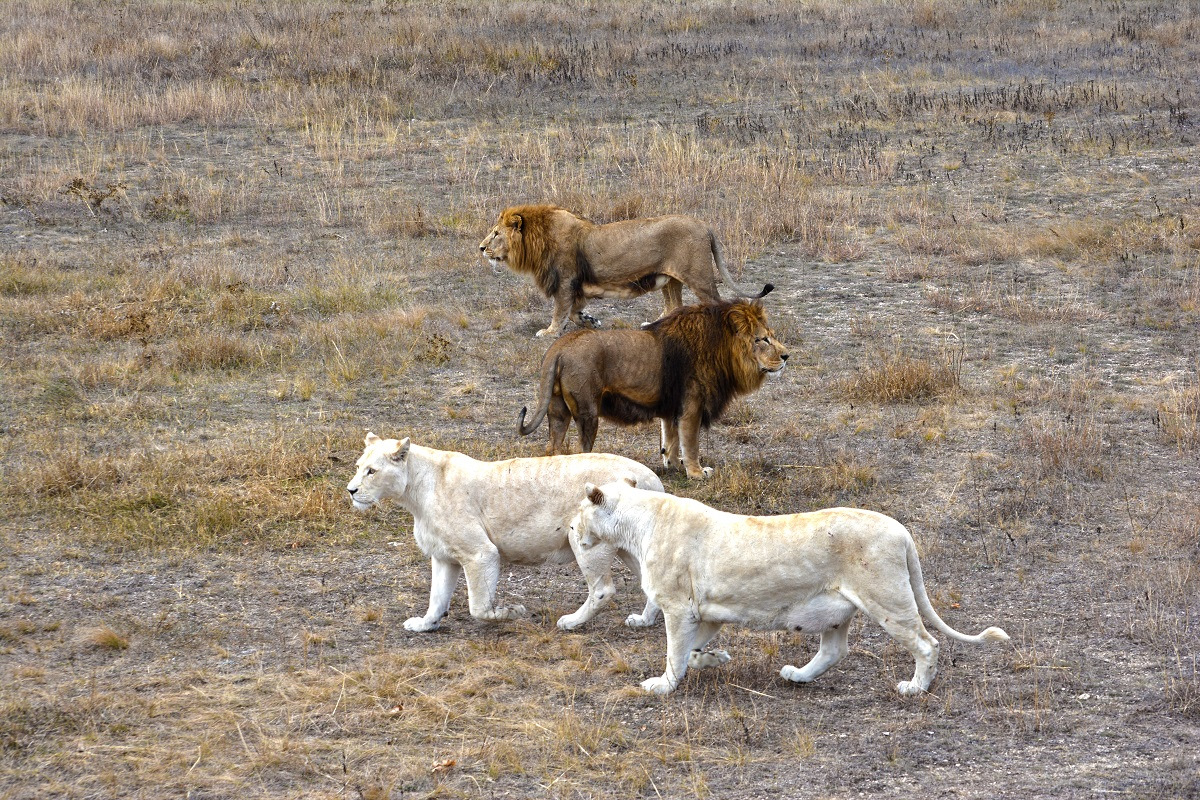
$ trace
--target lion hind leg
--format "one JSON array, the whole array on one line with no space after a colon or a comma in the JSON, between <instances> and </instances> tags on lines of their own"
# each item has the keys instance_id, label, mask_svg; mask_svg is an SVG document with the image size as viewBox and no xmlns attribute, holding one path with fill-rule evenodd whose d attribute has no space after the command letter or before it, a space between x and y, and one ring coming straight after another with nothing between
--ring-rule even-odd
<instances>
[{"instance_id":1,"label":"lion hind leg","mask_svg":"<svg viewBox=\"0 0 1200 800\"><path fill-rule=\"evenodd\" d=\"M910 592L903 597L890 598L891 602L887 604L871 598L863 598L856 595L843 586L840 590L842 594L882 627L895 641L909 651L916 663L912 680L897 682L897 691L903 695L915 695L927 690L935 677L940 646L938 642L925 628L919 613L916 599Z\"/></svg>"},{"instance_id":2,"label":"lion hind leg","mask_svg":"<svg viewBox=\"0 0 1200 800\"><path fill-rule=\"evenodd\" d=\"M549 439L545 455L557 455L566 453L566 438L572 418L571 412L562 395L556 395L551 399L548 416Z\"/></svg>"},{"instance_id":3,"label":"lion hind leg","mask_svg":"<svg viewBox=\"0 0 1200 800\"><path fill-rule=\"evenodd\" d=\"M676 278L672 277L661 287L664 303L664 308L660 315L660 319L683 305L683 288L684 284Z\"/></svg>"},{"instance_id":4,"label":"lion hind leg","mask_svg":"<svg viewBox=\"0 0 1200 800\"><path fill-rule=\"evenodd\" d=\"M811 682L842 660L849 652L848 641L849 621L822 632L818 652L810 661L800 668L790 665L783 666L779 675L786 680L799 683Z\"/></svg>"},{"instance_id":5,"label":"lion hind leg","mask_svg":"<svg viewBox=\"0 0 1200 800\"><path fill-rule=\"evenodd\" d=\"M454 589L463 570L459 564L434 557L431 567L432 573L429 605L426 614L422 617L411 617L404 622L404 629L415 632L425 632L437 629L448 610Z\"/></svg>"}]
</instances>

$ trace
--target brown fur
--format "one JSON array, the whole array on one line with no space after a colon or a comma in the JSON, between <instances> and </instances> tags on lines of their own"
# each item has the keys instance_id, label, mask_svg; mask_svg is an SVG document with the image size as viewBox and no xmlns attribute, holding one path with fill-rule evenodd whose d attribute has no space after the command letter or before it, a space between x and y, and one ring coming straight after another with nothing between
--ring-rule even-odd
<instances>
[{"instance_id":1,"label":"brown fur","mask_svg":"<svg viewBox=\"0 0 1200 800\"><path fill-rule=\"evenodd\" d=\"M632 298L660 288L664 298L664 316L682 304L682 288L688 286L702 303L720 302L716 286L717 273L740 294L723 261L721 248L712 230L698 219L676 215L596 225L554 205L525 205L506 208L489 234L480 245L480 251L496 265L506 264L516 272L531 275L539 289L555 302L552 321L538 336L560 334L568 318L582 327L599 324L582 310L588 299L599 297Z\"/></svg>"},{"instance_id":2,"label":"brown fur","mask_svg":"<svg viewBox=\"0 0 1200 800\"><path fill-rule=\"evenodd\" d=\"M520 435L529 435L549 415L549 455L565 452L565 438L572 418L579 428L582 452L591 452L600 417L627 425L659 418L662 422L662 454L665 467L680 462L680 424L682 428L682 463L689 477L704 477L711 471L701 467L698 457L699 430L719 418L732 398L757 391L768 374L781 371L788 357L787 350L773 337L761 301L741 300L683 307L641 330L576 331L557 340L543 358L538 407L531 422L525 424L526 408L521 411L518 427Z\"/></svg>"}]
</instances>

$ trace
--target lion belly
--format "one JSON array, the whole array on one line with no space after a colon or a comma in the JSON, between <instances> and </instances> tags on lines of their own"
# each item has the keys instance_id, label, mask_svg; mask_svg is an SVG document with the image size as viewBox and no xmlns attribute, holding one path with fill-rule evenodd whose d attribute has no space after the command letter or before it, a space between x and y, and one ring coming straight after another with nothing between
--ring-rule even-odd
<instances>
[{"instance_id":1,"label":"lion belly","mask_svg":"<svg viewBox=\"0 0 1200 800\"><path fill-rule=\"evenodd\" d=\"M652 273L643 276L616 283L585 283L582 288L584 296L588 298L629 299L635 298L652 291L662 289L670 280L670 276Z\"/></svg>"}]
</instances>

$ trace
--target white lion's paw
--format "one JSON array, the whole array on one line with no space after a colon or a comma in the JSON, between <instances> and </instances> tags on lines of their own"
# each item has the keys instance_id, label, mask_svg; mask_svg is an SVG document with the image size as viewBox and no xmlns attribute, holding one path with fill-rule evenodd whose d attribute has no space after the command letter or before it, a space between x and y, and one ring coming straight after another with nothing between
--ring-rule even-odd
<instances>
[{"instance_id":1,"label":"white lion's paw","mask_svg":"<svg viewBox=\"0 0 1200 800\"><path fill-rule=\"evenodd\" d=\"M562 616L557 621L556 626L561 630L572 630L585 623L589 618L585 615L577 612L572 614Z\"/></svg>"},{"instance_id":2,"label":"white lion's paw","mask_svg":"<svg viewBox=\"0 0 1200 800\"><path fill-rule=\"evenodd\" d=\"M703 651L693 650L689 655L688 663L690 668L695 669L701 669L719 666L729 662L732 658L726 650L717 650Z\"/></svg>"},{"instance_id":3,"label":"white lion's paw","mask_svg":"<svg viewBox=\"0 0 1200 800\"><path fill-rule=\"evenodd\" d=\"M527 609L522 605L516 605L509 607L495 607L492 618L496 620L512 620L527 616Z\"/></svg>"},{"instance_id":4,"label":"white lion's paw","mask_svg":"<svg viewBox=\"0 0 1200 800\"><path fill-rule=\"evenodd\" d=\"M648 627L654 624L656 618L643 614L631 614L626 619L624 624L628 627L633 628L637 628Z\"/></svg>"},{"instance_id":5,"label":"white lion's paw","mask_svg":"<svg viewBox=\"0 0 1200 800\"><path fill-rule=\"evenodd\" d=\"M646 691L659 695L665 695L671 692L674 688L665 676L654 677L641 682L641 688Z\"/></svg>"},{"instance_id":6,"label":"white lion's paw","mask_svg":"<svg viewBox=\"0 0 1200 800\"><path fill-rule=\"evenodd\" d=\"M923 690L915 681L902 681L897 684L897 690L901 695L908 696L912 696L920 694Z\"/></svg>"},{"instance_id":7,"label":"white lion's paw","mask_svg":"<svg viewBox=\"0 0 1200 800\"><path fill-rule=\"evenodd\" d=\"M440 622L436 621L428 622L422 617L415 617L407 619L404 623L404 629L415 632L426 632L435 630L440 626Z\"/></svg>"},{"instance_id":8,"label":"white lion's paw","mask_svg":"<svg viewBox=\"0 0 1200 800\"><path fill-rule=\"evenodd\" d=\"M780 677L791 682L804 683L811 682L811 679L806 677L801 669L791 665L785 665L780 672Z\"/></svg>"}]
</instances>

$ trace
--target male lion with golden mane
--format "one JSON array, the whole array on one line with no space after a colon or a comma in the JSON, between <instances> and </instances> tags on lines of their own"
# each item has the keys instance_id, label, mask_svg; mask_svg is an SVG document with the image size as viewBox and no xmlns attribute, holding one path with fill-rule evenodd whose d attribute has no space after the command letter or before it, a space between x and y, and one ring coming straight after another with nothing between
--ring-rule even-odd
<instances>
[{"instance_id":1,"label":"male lion with golden mane","mask_svg":"<svg viewBox=\"0 0 1200 800\"><path fill-rule=\"evenodd\" d=\"M735 301L682 307L640 330L574 331L551 345L543 360L538 407L530 423L525 423L527 408L521 410L518 421L519 435L530 435L549 414L549 454L565 453L564 441L572 418L579 428L582 452L592 451L600 416L626 425L661 419L661 454L666 468L681 463L690 479L708 477L713 470L701 467L698 455L699 430L719 418L732 398L756 391L767 377L782 371L788 357L787 349L775 339L759 299L740 299Z\"/></svg>"},{"instance_id":2,"label":"male lion with golden mane","mask_svg":"<svg viewBox=\"0 0 1200 800\"><path fill-rule=\"evenodd\" d=\"M479 248L494 266L506 265L517 272L531 275L540 290L555 303L551 323L536 336L559 336L568 318L582 327L595 327L599 321L581 311L589 298L633 298L657 289L664 295L664 316L682 304L682 288L686 284L702 303L720 302L713 264L723 280L739 295L746 295L736 285L724 263L721 247L712 229L698 219L677 215L620 221L598 226L554 205L523 205L506 208Z\"/></svg>"}]
</instances>

